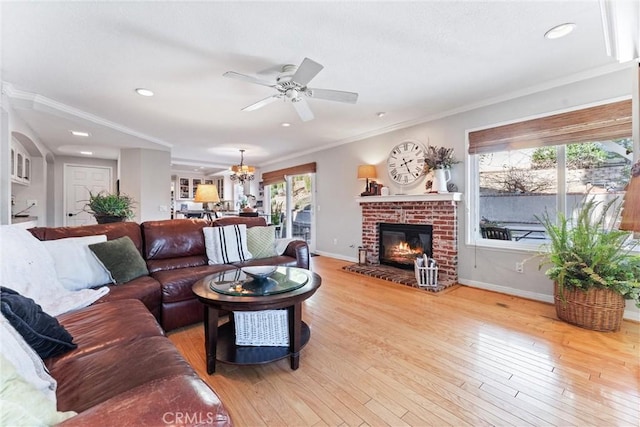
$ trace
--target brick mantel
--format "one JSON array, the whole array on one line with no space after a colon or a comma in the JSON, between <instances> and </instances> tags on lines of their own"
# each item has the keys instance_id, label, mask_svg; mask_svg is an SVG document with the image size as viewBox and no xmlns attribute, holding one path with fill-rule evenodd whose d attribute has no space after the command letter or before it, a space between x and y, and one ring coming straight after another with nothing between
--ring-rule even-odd
<instances>
[{"instance_id":1,"label":"brick mantel","mask_svg":"<svg viewBox=\"0 0 640 427\"><path fill-rule=\"evenodd\" d=\"M442 194L379 196L358 197L362 210L362 244L368 249L370 262L379 263L378 242L378 223L428 224L433 226L433 256L439 265L439 281L457 281L457 229L457 203L461 198L461 193L448 193Z\"/></svg>"}]
</instances>

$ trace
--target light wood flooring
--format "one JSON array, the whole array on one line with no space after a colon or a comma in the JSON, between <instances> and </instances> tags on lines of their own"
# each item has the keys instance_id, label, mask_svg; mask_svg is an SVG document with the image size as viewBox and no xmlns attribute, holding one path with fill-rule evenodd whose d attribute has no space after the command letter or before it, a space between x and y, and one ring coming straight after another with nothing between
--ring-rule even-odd
<instances>
[{"instance_id":1,"label":"light wood flooring","mask_svg":"<svg viewBox=\"0 0 640 427\"><path fill-rule=\"evenodd\" d=\"M290 371L288 359L260 366L237 366L218 364L216 374L208 376L205 369L203 327L199 324L170 333L170 338L203 379L215 389L228 409L236 426L427 426L528 426L638 426L640 422L640 324L626 321L619 333L603 333L584 330L556 320L552 305L462 286L438 294L342 271L345 262L325 257L313 257L311 268L323 278L322 285L315 295L304 303L303 318L311 327L311 340L302 351L299 370Z\"/></svg>"}]
</instances>

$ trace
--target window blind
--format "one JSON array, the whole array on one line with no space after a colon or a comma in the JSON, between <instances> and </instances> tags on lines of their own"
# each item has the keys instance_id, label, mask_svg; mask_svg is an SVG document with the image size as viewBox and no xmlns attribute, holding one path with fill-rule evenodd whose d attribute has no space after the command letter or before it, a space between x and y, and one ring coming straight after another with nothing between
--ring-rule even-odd
<instances>
[{"instance_id":1,"label":"window blind","mask_svg":"<svg viewBox=\"0 0 640 427\"><path fill-rule=\"evenodd\" d=\"M469 154L476 154L575 143L581 142L602 141L632 137L632 106L631 99L582 109L486 129L475 131L469 133Z\"/></svg>"},{"instance_id":2,"label":"window blind","mask_svg":"<svg viewBox=\"0 0 640 427\"><path fill-rule=\"evenodd\" d=\"M278 170L262 173L262 180L264 185L271 185L276 184L280 182L284 182L286 176L301 175L301 174L314 173L316 172L316 162L312 162L306 164L294 166L292 167Z\"/></svg>"}]
</instances>

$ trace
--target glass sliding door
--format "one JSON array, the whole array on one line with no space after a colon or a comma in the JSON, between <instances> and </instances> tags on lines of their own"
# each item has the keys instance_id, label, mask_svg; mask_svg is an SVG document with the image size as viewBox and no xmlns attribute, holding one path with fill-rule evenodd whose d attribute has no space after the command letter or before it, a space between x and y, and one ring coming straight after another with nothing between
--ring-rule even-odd
<instances>
[{"instance_id":1,"label":"glass sliding door","mask_svg":"<svg viewBox=\"0 0 640 427\"><path fill-rule=\"evenodd\" d=\"M305 240L313 252L315 243L315 190L315 174L309 173L300 175L286 176L287 181L269 185L269 201L270 222L278 227L278 234L283 238L292 238Z\"/></svg>"}]
</instances>

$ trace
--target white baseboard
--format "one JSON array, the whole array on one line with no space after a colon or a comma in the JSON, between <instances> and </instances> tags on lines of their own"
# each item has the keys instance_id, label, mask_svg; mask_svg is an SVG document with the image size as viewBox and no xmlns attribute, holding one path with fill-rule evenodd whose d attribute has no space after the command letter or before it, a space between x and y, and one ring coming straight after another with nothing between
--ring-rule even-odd
<instances>
[{"instance_id":1,"label":"white baseboard","mask_svg":"<svg viewBox=\"0 0 640 427\"><path fill-rule=\"evenodd\" d=\"M325 256L342 260L356 263L357 262L357 258L353 257L349 257L339 254L332 253L323 251L317 251L317 250L313 253L319 254L317 255Z\"/></svg>"},{"instance_id":2,"label":"white baseboard","mask_svg":"<svg viewBox=\"0 0 640 427\"><path fill-rule=\"evenodd\" d=\"M492 284L468 279L459 278L458 281L460 284L501 293L549 303L554 303L553 295L550 295L532 292L516 289L509 287L496 285ZM623 316L624 319L640 322L640 311L631 309L626 309Z\"/></svg>"}]
</instances>

